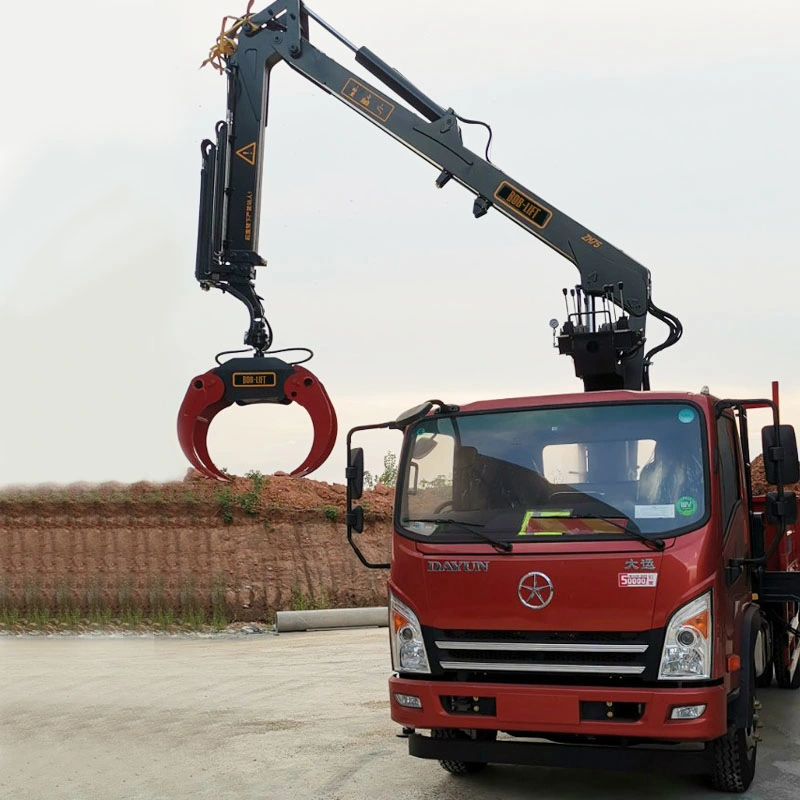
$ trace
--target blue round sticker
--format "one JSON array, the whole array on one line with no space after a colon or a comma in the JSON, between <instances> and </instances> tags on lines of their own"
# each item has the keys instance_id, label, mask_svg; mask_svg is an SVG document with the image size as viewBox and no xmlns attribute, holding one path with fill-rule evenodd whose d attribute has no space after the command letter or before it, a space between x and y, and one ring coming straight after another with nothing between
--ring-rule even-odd
<instances>
[{"instance_id":1,"label":"blue round sticker","mask_svg":"<svg viewBox=\"0 0 800 800\"><path fill-rule=\"evenodd\" d=\"M678 420L682 423L690 423L694 420L696 415L694 410L690 408L682 408L678 413Z\"/></svg>"}]
</instances>

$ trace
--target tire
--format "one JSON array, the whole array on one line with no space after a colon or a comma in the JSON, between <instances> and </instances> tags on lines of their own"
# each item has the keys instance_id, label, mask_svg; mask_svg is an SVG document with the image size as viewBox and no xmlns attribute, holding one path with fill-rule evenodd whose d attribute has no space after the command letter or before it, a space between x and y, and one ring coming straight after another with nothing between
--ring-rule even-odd
<instances>
[{"instance_id":1,"label":"tire","mask_svg":"<svg viewBox=\"0 0 800 800\"><path fill-rule=\"evenodd\" d=\"M773 679L774 667L774 663L772 659L770 659L763 673L756 678L756 686L759 688L767 688L771 686Z\"/></svg>"},{"instance_id":2,"label":"tire","mask_svg":"<svg viewBox=\"0 0 800 800\"><path fill-rule=\"evenodd\" d=\"M776 654L775 667L775 674L777 683L780 688L788 690L797 690L800 686L800 661L798 664L792 677L789 676L789 668L785 667L782 662Z\"/></svg>"},{"instance_id":3,"label":"tire","mask_svg":"<svg viewBox=\"0 0 800 800\"><path fill-rule=\"evenodd\" d=\"M789 667L784 666L784 657L785 641L787 637L786 633L782 631L774 637L773 661L774 663L776 682L780 688L788 690L797 690L800 686L800 661L795 669L794 675L790 677ZM795 639L794 646L797 647L800 645ZM791 611L796 607L792 606Z\"/></svg>"},{"instance_id":4,"label":"tire","mask_svg":"<svg viewBox=\"0 0 800 800\"><path fill-rule=\"evenodd\" d=\"M710 779L711 786L717 790L730 793L742 793L747 791L755 775L758 742L757 733L758 716L755 693L756 685L753 668L749 694L752 707L752 722L749 728L737 728L710 743L713 767Z\"/></svg>"},{"instance_id":5,"label":"tire","mask_svg":"<svg viewBox=\"0 0 800 800\"><path fill-rule=\"evenodd\" d=\"M464 776L481 772L489 765L485 762L471 762L439 759L439 764L446 771L455 776ZM431 738L438 739L471 739L470 735L459 729L431 729ZM491 740L496 739L496 731L486 731L478 730L478 739Z\"/></svg>"},{"instance_id":6,"label":"tire","mask_svg":"<svg viewBox=\"0 0 800 800\"><path fill-rule=\"evenodd\" d=\"M740 728L728 734L711 742L713 762L713 772L711 776L711 784L713 788L723 792L734 793L743 793L748 789L754 777L757 754L757 742L753 738L753 734Z\"/></svg>"}]
</instances>

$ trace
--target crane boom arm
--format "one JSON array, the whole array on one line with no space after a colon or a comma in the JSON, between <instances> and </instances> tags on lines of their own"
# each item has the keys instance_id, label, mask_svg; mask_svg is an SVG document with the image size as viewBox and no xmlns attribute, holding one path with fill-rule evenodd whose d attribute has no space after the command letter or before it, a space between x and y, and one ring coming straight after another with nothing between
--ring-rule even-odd
<instances>
[{"instance_id":1,"label":"crane boom arm","mask_svg":"<svg viewBox=\"0 0 800 800\"><path fill-rule=\"evenodd\" d=\"M625 388L640 388L647 383L643 344L646 313L659 311L651 303L649 270L479 155L463 145L458 115L450 108L441 107L366 47L357 48L311 11L301 0L278 0L260 12L249 16L238 32L235 51L225 57L228 87L226 120L217 125L217 143L205 141L196 277L206 289L211 285L230 292L249 305L252 325L245 341L259 351L267 348L272 336L264 330L263 310L254 288L255 267L265 263L258 253L261 185L271 68L282 62L435 166L440 172L436 183L440 188L452 178L476 195L472 213L479 218L493 207L577 266L581 289L589 297L605 296L629 315L629 328L638 334L640 345L623 356L621 370ZM404 102L399 102L326 55L311 43L308 32L309 16L355 52L355 60ZM608 293L608 286L624 285L624 293Z\"/></svg>"}]
</instances>

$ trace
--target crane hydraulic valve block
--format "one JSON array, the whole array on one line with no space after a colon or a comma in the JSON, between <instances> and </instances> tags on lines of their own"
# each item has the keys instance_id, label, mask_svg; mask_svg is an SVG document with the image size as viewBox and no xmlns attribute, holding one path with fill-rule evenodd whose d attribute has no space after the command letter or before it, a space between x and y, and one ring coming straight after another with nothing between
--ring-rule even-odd
<instances>
[{"instance_id":1,"label":"crane hydraulic valve block","mask_svg":"<svg viewBox=\"0 0 800 800\"><path fill-rule=\"evenodd\" d=\"M192 379L180 409L177 422L179 442L186 457L197 470L209 477L224 481L231 480L230 476L216 467L208 453L207 434L210 423L219 412L233 404L242 406L260 403L288 404L294 401L307 410L312 420L314 432L312 446L305 460L290 475L301 478L321 466L331 453L337 436L337 418L331 401L322 383L307 369L268 355L244 358L234 358L207 372Z\"/></svg>"}]
</instances>

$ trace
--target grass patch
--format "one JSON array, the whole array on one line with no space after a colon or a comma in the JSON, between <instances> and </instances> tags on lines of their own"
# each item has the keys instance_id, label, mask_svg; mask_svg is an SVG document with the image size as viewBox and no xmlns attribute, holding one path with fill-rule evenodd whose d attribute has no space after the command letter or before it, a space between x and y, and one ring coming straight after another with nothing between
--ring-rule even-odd
<instances>
[{"instance_id":1,"label":"grass patch","mask_svg":"<svg viewBox=\"0 0 800 800\"><path fill-rule=\"evenodd\" d=\"M229 485L218 487L215 491L215 497L223 522L228 525L234 523L234 509L239 508L247 514L253 516L259 514L263 506L261 495L264 488L268 482L268 477L256 470L247 472L245 477L251 480L251 485L246 491L238 493Z\"/></svg>"},{"instance_id":2,"label":"grass patch","mask_svg":"<svg viewBox=\"0 0 800 800\"><path fill-rule=\"evenodd\" d=\"M226 574L220 572L215 577L209 590L198 591L197 580L193 575L182 577L174 603L168 603L164 576L152 576L143 595L136 591L133 578L125 576L114 590L103 584L98 577L91 579L82 591L76 591L69 577L60 580L46 599L37 578L26 579L19 597L12 597L9 580L0 578L0 628L20 631L39 630L49 633L67 630L78 631L101 628L205 630L212 629L221 630L237 620L236 609L229 605L226 594L228 586Z\"/></svg>"},{"instance_id":3,"label":"grass patch","mask_svg":"<svg viewBox=\"0 0 800 800\"><path fill-rule=\"evenodd\" d=\"M330 602L326 591L321 588L316 596L305 593L296 583L292 589L289 601L289 610L296 611L301 611L325 609L330 608Z\"/></svg>"},{"instance_id":4,"label":"grass patch","mask_svg":"<svg viewBox=\"0 0 800 800\"><path fill-rule=\"evenodd\" d=\"M289 603L289 610L294 611L302 611L314 609L314 603L312 598L300 589L298 585L292 587Z\"/></svg>"},{"instance_id":5,"label":"grass patch","mask_svg":"<svg viewBox=\"0 0 800 800\"><path fill-rule=\"evenodd\" d=\"M228 525L233 523L234 519L233 513L233 509L235 501L235 494L230 486L225 486L215 489L215 498L218 505L223 522Z\"/></svg>"},{"instance_id":6,"label":"grass patch","mask_svg":"<svg viewBox=\"0 0 800 800\"><path fill-rule=\"evenodd\" d=\"M257 514L260 509L261 503L261 494L269 479L257 470L253 470L246 473L246 477L251 480L251 485L249 489L238 497L238 505L248 514L253 515Z\"/></svg>"},{"instance_id":7,"label":"grass patch","mask_svg":"<svg viewBox=\"0 0 800 800\"><path fill-rule=\"evenodd\" d=\"M214 578L211 591L211 614L210 625L217 629L223 628L234 619L234 615L229 608L226 600L227 578L223 573L218 573Z\"/></svg>"}]
</instances>

